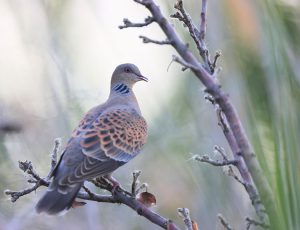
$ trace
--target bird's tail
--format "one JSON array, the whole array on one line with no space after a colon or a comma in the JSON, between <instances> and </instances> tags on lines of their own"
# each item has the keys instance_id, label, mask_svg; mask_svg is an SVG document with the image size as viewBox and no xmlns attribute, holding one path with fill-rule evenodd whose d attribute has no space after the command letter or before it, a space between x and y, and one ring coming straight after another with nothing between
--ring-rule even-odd
<instances>
[{"instance_id":1,"label":"bird's tail","mask_svg":"<svg viewBox=\"0 0 300 230\"><path fill-rule=\"evenodd\" d=\"M48 189L41 199L38 202L35 208L36 208L37 213L45 212L46 213L50 215L54 215L59 213L70 208L76 196L83 184L83 182L69 186L63 186L63 187L58 185L55 180L50 184L50 185Z\"/></svg>"}]
</instances>

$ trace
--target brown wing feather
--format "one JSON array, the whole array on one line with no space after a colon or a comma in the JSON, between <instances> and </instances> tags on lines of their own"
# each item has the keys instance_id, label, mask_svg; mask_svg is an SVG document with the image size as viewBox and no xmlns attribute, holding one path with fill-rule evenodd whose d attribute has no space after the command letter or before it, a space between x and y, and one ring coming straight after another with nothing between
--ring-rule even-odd
<instances>
[{"instance_id":1,"label":"brown wing feather","mask_svg":"<svg viewBox=\"0 0 300 230\"><path fill-rule=\"evenodd\" d=\"M79 140L82 152L85 156L70 175L62 178L59 182L60 185L68 185L77 183L85 179L92 178L96 176L104 175L110 173L123 164L127 162L139 153L147 138L147 125L144 119L134 111L117 109L102 114L97 117L93 117L88 113L80 123L77 129L74 130L71 138ZM74 160L73 157L70 158Z\"/></svg>"},{"instance_id":2,"label":"brown wing feather","mask_svg":"<svg viewBox=\"0 0 300 230\"><path fill-rule=\"evenodd\" d=\"M98 116L94 116L93 113L86 115L77 128L73 132L70 142L79 140L79 145L84 156L81 160L74 158L73 154L64 158L64 163L70 165L77 164L72 173L62 177L59 181L60 186L66 185L75 184L83 180L110 173L123 164L127 162L139 153L147 138L147 125L144 119L138 114L135 111L123 109L118 109L104 113ZM70 144L69 148L74 145L75 144Z\"/></svg>"},{"instance_id":3,"label":"brown wing feather","mask_svg":"<svg viewBox=\"0 0 300 230\"><path fill-rule=\"evenodd\" d=\"M139 153L147 138L147 125L144 119L134 111L117 109L112 111L102 114L96 118L90 120L90 124L84 119L73 133L73 137L80 137L80 143L83 153L87 156L102 160L109 158L114 160L126 162L135 156Z\"/></svg>"}]
</instances>

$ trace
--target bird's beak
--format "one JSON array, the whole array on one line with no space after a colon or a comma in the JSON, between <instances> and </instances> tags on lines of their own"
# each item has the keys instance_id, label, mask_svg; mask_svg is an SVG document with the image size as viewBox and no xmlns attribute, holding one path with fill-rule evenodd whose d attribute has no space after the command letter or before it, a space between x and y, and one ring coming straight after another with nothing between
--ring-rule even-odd
<instances>
[{"instance_id":1,"label":"bird's beak","mask_svg":"<svg viewBox=\"0 0 300 230\"><path fill-rule=\"evenodd\" d=\"M148 78L145 77L139 74L135 74L138 76L139 80L140 80L148 82Z\"/></svg>"}]
</instances>

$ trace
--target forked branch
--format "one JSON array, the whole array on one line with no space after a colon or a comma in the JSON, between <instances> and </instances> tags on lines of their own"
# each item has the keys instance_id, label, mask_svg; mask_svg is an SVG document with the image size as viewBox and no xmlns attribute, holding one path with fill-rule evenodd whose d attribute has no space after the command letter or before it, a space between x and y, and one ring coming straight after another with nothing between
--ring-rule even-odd
<instances>
[{"instance_id":1,"label":"forked branch","mask_svg":"<svg viewBox=\"0 0 300 230\"><path fill-rule=\"evenodd\" d=\"M172 221L154 212L146 203L142 203L146 200L136 199L135 197L142 189L146 187L145 184L138 186L138 178L142 172L136 170L133 174L132 192L129 192L121 188L113 191L113 186L104 178L100 177L89 182L93 183L97 187L104 189L112 193L112 195L101 195L93 192L84 186L82 188L83 191L81 191L77 194L77 198L84 200L99 202L112 203L123 204L129 207L134 210L137 214L142 216L158 226L162 227L164 229L170 229L179 230L180 228ZM60 142L57 138L55 141L55 146L51 155L51 160L50 169L48 175L44 178L40 177L38 173L34 169L33 164L29 161L19 162L19 168L30 177L28 180L28 182L34 185L26 189L20 191L16 191L6 190L5 194L9 196L12 202L16 202L19 198L37 190L41 186L48 187L50 183L49 178L52 172L56 165L53 163L57 163L57 155L60 143ZM81 202L75 201L77 206L81 206L85 204L85 202Z\"/></svg>"},{"instance_id":2,"label":"forked branch","mask_svg":"<svg viewBox=\"0 0 300 230\"><path fill-rule=\"evenodd\" d=\"M199 30L189 15L184 9L182 0L178 0L175 5L176 13L170 16L184 23L188 29L190 35L194 41L201 57L203 60L203 64L199 62L197 58L193 54L179 36L174 27L162 13L159 7L155 4L153 0L133 0L146 7L150 12L154 20L160 27L165 34L168 41L172 41L171 44L178 53L180 57L175 56L173 60L184 66L184 69L189 68L194 74L203 84L206 88L206 92L211 96L216 106L218 106L218 115L219 123L233 153L233 161L240 173L250 198L258 216L261 222L268 225L269 219L264 206L265 205L269 214L271 213L276 215L276 210L272 191L270 187L269 183L265 177L251 145L245 132L237 112L229 97L229 95L222 90L220 84L215 76L217 61L221 54L218 51L212 61L210 57L204 38L205 39L207 19L207 0L202 0L201 17L201 21ZM261 199L265 203L262 205ZM262 199L259 198L261 194Z\"/></svg>"}]
</instances>

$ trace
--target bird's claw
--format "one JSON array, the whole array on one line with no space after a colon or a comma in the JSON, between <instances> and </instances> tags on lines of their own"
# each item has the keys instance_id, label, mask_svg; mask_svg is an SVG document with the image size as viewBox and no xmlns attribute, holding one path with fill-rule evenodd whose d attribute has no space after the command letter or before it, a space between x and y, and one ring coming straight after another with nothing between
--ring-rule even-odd
<instances>
[{"instance_id":1,"label":"bird's claw","mask_svg":"<svg viewBox=\"0 0 300 230\"><path fill-rule=\"evenodd\" d=\"M123 188L122 188L120 183L113 177L110 175L102 177L105 181L106 182L110 183L112 187L110 190L112 194L112 195L116 195L116 192L122 192L127 195L132 196L132 194L127 191Z\"/></svg>"},{"instance_id":2,"label":"bird's claw","mask_svg":"<svg viewBox=\"0 0 300 230\"><path fill-rule=\"evenodd\" d=\"M120 190L122 191L123 189L121 187L119 182L114 178L110 175L105 176L103 178L104 180L112 185L111 192L114 196L116 192L116 191Z\"/></svg>"}]
</instances>

